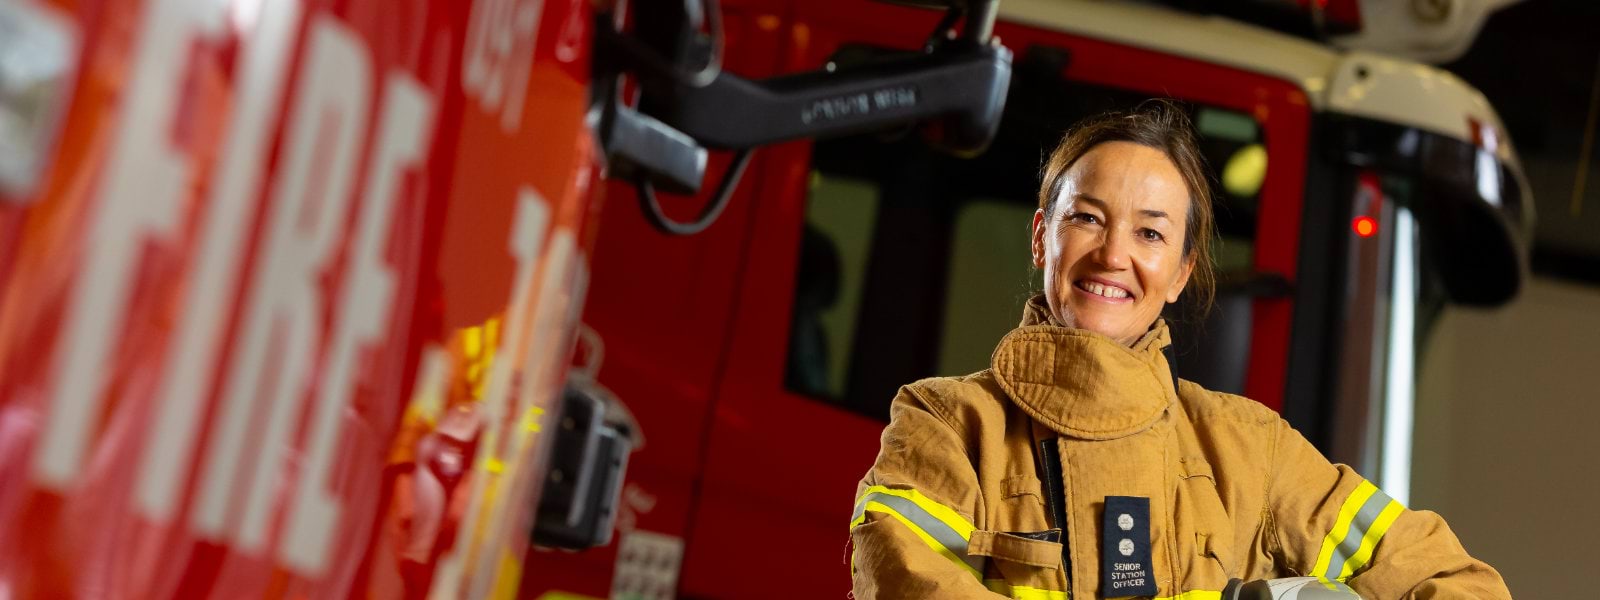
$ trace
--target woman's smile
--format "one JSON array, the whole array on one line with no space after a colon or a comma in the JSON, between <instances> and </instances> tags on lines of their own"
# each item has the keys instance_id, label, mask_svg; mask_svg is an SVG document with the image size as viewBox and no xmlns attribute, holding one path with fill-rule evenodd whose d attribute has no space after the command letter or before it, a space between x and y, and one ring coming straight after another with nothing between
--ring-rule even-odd
<instances>
[{"instance_id":1,"label":"woman's smile","mask_svg":"<svg viewBox=\"0 0 1600 600\"><path fill-rule=\"evenodd\" d=\"M1127 286L1099 278L1091 277L1077 280L1074 284L1074 288L1083 295L1095 301L1103 302L1120 305L1133 303L1135 299L1135 295Z\"/></svg>"}]
</instances>

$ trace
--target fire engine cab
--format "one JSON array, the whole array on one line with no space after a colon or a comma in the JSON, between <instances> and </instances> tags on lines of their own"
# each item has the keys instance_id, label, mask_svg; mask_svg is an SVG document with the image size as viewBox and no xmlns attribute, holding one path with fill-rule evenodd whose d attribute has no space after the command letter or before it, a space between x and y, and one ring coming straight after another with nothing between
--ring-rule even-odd
<instances>
[{"instance_id":1,"label":"fire engine cab","mask_svg":"<svg viewBox=\"0 0 1600 600\"><path fill-rule=\"evenodd\" d=\"M1336 461L1348 462L1400 499L1407 488L1411 398L1418 345L1444 302L1493 306L1512 298L1524 277L1531 204L1514 149L1491 105L1473 88L1440 69L1359 51L1339 51L1295 31L1146 3L1006 0L994 33L1014 54L1012 82L1000 130L986 153L968 160L931 152L911 137L880 133L759 149L721 220L693 238L663 235L615 200L632 192L614 189L596 245L585 321L605 347L597 381L626 402L645 440L629 460L615 543L580 554L536 549L528 558L525 598L556 590L600 597L837 597L848 591L847 516L859 476L871 465L896 387L923 377L964 374L987 368L991 349L1019 319L1022 302L1039 286L1028 260L1028 231L1043 159L1074 120L1160 95L1187 102L1215 177L1221 278L1217 310L1200 322L1175 313L1178 373L1214 389L1243 394L1278 410ZM725 3L728 68L753 76L852 64L919 43L937 14L874 3L751 0ZM693 216L702 201L668 199L667 210ZM1328 19L1350 18L1332 6Z\"/></svg>"}]
</instances>

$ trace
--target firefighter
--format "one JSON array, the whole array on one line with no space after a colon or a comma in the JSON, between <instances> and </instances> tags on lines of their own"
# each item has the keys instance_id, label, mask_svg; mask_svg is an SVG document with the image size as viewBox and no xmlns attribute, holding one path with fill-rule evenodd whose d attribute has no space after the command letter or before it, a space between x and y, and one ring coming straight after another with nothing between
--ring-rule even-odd
<instances>
[{"instance_id":1,"label":"firefighter","mask_svg":"<svg viewBox=\"0 0 1600 600\"><path fill-rule=\"evenodd\" d=\"M926 379L903 387L895 398L876 462L859 486L849 529L855 599L887 598L1217 598L1230 581L1312 576L1326 589L1356 591L1366 598L1509 598L1509 592L1496 570L1469 556L1438 514L1406 508L1345 465L1333 465L1272 410L1246 398L1215 392L1173 377L1163 351L1172 341L1160 311L1187 291L1204 311L1214 294L1211 266L1212 210L1203 161L1184 111L1168 101L1150 101L1131 112L1096 116L1071 130L1048 159L1033 222L1032 263L1043 272L1044 292L1028 302L1020 326L1000 340L989 369L967 376Z\"/></svg>"}]
</instances>

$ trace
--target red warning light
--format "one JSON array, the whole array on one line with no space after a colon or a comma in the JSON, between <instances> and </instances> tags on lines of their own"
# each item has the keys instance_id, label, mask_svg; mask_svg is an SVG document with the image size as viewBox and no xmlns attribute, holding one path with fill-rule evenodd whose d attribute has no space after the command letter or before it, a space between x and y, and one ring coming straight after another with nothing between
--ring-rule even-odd
<instances>
[{"instance_id":1,"label":"red warning light","mask_svg":"<svg viewBox=\"0 0 1600 600\"><path fill-rule=\"evenodd\" d=\"M1369 216L1360 216L1355 218L1352 224L1352 228L1357 235L1364 238L1373 236L1377 230L1377 223L1375 219Z\"/></svg>"}]
</instances>

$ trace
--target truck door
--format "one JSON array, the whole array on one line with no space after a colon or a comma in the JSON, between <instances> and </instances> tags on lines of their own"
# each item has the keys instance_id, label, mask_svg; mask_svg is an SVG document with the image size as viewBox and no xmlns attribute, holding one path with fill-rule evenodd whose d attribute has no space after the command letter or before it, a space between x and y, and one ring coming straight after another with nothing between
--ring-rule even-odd
<instances>
[{"instance_id":1,"label":"truck door","mask_svg":"<svg viewBox=\"0 0 1600 600\"><path fill-rule=\"evenodd\" d=\"M725 368L740 275L747 261L742 251L752 234L757 208L766 204L764 179L784 164L767 149L756 151L724 213L704 232L689 236L666 235L646 221L637 202L637 189L631 182L605 182L603 224L599 225L583 322L595 335L580 345L581 363L599 351L598 380L626 406L642 435L642 443L630 457L612 544L575 553L535 547L525 562L522 598L573 593L597 597L672 598L701 463L717 373ZM727 51L722 67L747 78L769 77L778 72L780 40L775 17L737 7L724 7ZM731 161L730 152L712 152L707 167L707 184L695 198L661 193L662 206L670 218L689 221L705 206Z\"/></svg>"},{"instance_id":2,"label":"truck door","mask_svg":"<svg viewBox=\"0 0 1600 600\"><path fill-rule=\"evenodd\" d=\"M768 174L760 183L729 350L711 416L709 448L692 520L680 594L689 597L741 597L770 593L779 581L784 595L813 598L842 593L849 586L845 531L856 484L874 458L896 387L926 376L964 374L986 368L994 343L1019 320L1021 303L1038 287L1028 265L1028 224L1036 205L1039 164L1075 120L1106 109L1130 107L1145 97L1167 95L1191 102L1208 160L1232 191L1218 190L1223 286L1221 291L1241 361L1220 361L1209 376L1276 408L1281 403L1296 264L1309 112L1305 95L1294 84L1194 60L1002 22L996 33L1019 57L1001 133L987 153L971 161L941 156L912 141L879 134L767 150ZM798 69L853 60L884 48L906 48L933 26L933 12L852 2L849 11L833 11L831 2L798 5L787 27ZM1210 342L1196 334L1179 341L1203 357Z\"/></svg>"}]
</instances>

